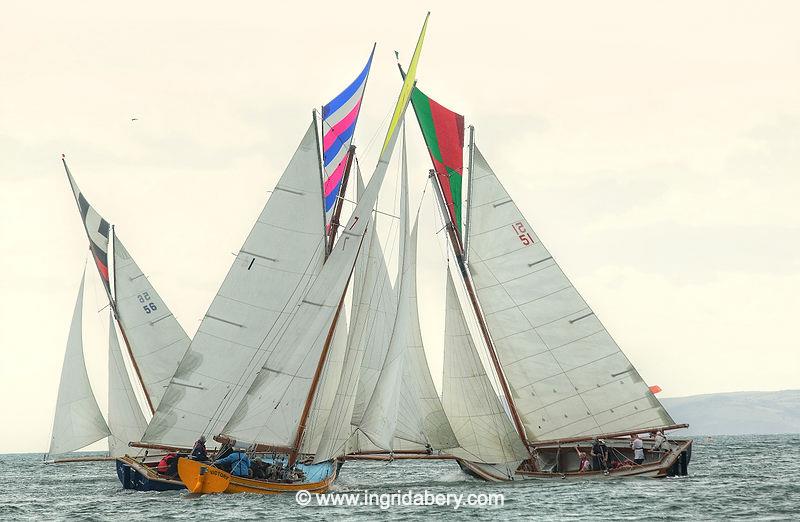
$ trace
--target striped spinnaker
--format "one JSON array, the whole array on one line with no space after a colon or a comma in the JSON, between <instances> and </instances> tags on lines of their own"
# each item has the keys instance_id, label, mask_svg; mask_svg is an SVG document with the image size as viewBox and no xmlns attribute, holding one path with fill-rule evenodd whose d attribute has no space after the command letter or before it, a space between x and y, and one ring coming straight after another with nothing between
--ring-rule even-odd
<instances>
[{"instance_id":1,"label":"striped spinnaker","mask_svg":"<svg viewBox=\"0 0 800 522\"><path fill-rule=\"evenodd\" d=\"M323 156L323 192L326 227L329 226L335 203L340 191L344 174L349 158L349 152L362 102L374 52L374 47L366 64L358 76L348 87L322 108Z\"/></svg>"}]
</instances>

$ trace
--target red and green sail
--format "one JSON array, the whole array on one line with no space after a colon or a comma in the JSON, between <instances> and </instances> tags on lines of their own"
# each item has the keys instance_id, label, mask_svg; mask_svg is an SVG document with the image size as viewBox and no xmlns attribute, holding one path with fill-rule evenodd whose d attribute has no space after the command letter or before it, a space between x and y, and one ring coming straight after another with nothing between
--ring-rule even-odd
<instances>
[{"instance_id":1,"label":"red and green sail","mask_svg":"<svg viewBox=\"0 0 800 522\"><path fill-rule=\"evenodd\" d=\"M464 117L444 107L428 97L415 87L412 92L411 100L433 163L434 168L443 191L443 195L453 222L459 235L461 231L461 216L462 198L461 194L463 165L464 127Z\"/></svg>"}]
</instances>

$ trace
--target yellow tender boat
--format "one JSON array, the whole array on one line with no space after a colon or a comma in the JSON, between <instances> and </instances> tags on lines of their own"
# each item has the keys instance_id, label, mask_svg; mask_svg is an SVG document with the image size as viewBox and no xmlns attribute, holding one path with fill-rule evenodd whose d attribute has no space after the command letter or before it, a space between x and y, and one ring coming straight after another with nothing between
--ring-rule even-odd
<instances>
[{"instance_id":1,"label":"yellow tender boat","mask_svg":"<svg viewBox=\"0 0 800 522\"><path fill-rule=\"evenodd\" d=\"M268 494L291 493L304 490L314 493L326 493L335 479L338 471L338 461L332 461L307 465L300 464L296 466L305 473L306 481L290 483L275 482L235 476L209 464L185 458L180 458L178 464L178 472L181 480L190 492L199 494L220 493L245 493Z\"/></svg>"}]
</instances>

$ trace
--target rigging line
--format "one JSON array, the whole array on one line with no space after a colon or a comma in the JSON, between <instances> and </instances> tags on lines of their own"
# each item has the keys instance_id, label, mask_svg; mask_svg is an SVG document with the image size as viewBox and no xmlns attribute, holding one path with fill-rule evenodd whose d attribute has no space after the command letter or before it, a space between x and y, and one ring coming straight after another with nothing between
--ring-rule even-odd
<instances>
[{"instance_id":1,"label":"rigging line","mask_svg":"<svg viewBox=\"0 0 800 522\"><path fill-rule=\"evenodd\" d=\"M246 371L242 373L234 385L223 397L203 431L204 434L210 430L211 423L220 420L223 412L223 405L226 409L230 405L229 401L231 400L230 391L240 387L244 379L249 380L253 373L259 371L267 361L260 365L253 365L253 362L262 350L264 344L270 336L275 328L276 324L284 317L289 302L294 300L290 298L287 302L285 302L280 313L268 330L260 343L258 349L254 351L248 363ZM313 263L318 259L324 241L319 241L314 253L309 259L302 275L290 295L294 297L305 281L307 287L311 280L316 278L313 272L309 271ZM289 317L284 320L279 329L288 322L293 314L289 313ZM306 288L302 296L307 292ZM302 298L301 295L298 300Z\"/></svg>"},{"instance_id":2,"label":"rigging line","mask_svg":"<svg viewBox=\"0 0 800 522\"><path fill-rule=\"evenodd\" d=\"M393 115L394 110L393 108L388 111L372 136L361 154L363 158L367 155L374 143L377 136L384 130L384 126L392 113Z\"/></svg>"},{"instance_id":3,"label":"rigging line","mask_svg":"<svg viewBox=\"0 0 800 522\"><path fill-rule=\"evenodd\" d=\"M307 350L300 361L297 367L292 374L286 374L290 379L288 384L280 396L278 404L283 401L290 388L297 378L301 378L305 380L309 380L308 378L298 375L311 354L311 350ZM316 345L320 336L328 335L326 331L334 326L331 318L330 325L328 320L325 321L321 330L314 338L311 343L312 347ZM256 434L258 438L266 428L268 423L276 409L274 408L266 414L266 418ZM297 312L295 311L290 320L286 322L286 327L279 335L279 337L274 344L277 348L277 343L282 340L288 330L292 320ZM276 350L274 348L262 366L262 368L267 365L275 354ZM357 262L358 256L353 260L353 266ZM351 271L355 268L351 265L350 269ZM243 399L249 394L249 389L248 392ZM347 288L343 289L346 293ZM300 446L303 446L301 440ZM327 367L327 359L325 362Z\"/></svg>"}]
</instances>

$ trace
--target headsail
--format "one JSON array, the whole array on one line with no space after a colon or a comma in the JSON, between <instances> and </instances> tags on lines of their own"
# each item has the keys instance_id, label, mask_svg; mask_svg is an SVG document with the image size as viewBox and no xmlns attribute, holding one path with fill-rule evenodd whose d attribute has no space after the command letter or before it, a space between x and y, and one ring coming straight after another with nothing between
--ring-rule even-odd
<instances>
[{"instance_id":1,"label":"headsail","mask_svg":"<svg viewBox=\"0 0 800 522\"><path fill-rule=\"evenodd\" d=\"M588 305L582 298L542 243L476 147L474 153L474 166L471 208L469 267L486 320L529 440L559 438L671 424L671 419Z\"/></svg>"},{"instance_id":2,"label":"headsail","mask_svg":"<svg viewBox=\"0 0 800 522\"><path fill-rule=\"evenodd\" d=\"M416 285L416 259L418 223L415 221L409 238L406 256L407 262L403 275L406 280L403 284L406 291L405 297L408 301L408 317L405 361L398 412L398 419L395 435L402 439L427 443L436 449L447 449L457 446L458 442L444 410L439 396L433 383L424 348L419 320Z\"/></svg>"},{"instance_id":3,"label":"headsail","mask_svg":"<svg viewBox=\"0 0 800 522\"><path fill-rule=\"evenodd\" d=\"M53 456L77 450L110 435L109 429L103 417L91 388L84 361L82 333L82 317L85 271L84 271L75 305L63 363L50 445L48 453Z\"/></svg>"},{"instance_id":4,"label":"headsail","mask_svg":"<svg viewBox=\"0 0 800 522\"><path fill-rule=\"evenodd\" d=\"M462 308L459 302L451 273L448 267L447 282L442 403L460 446L450 452L456 456L481 463L496 464L505 475L512 475L518 464L529 456L527 451L503 409L485 370L469 332Z\"/></svg>"},{"instance_id":5,"label":"headsail","mask_svg":"<svg viewBox=\"0 0 800 522\"><path fill-rule=\"evenodd\" d=\"M147 424L133 390L125 365L116 332L112 314L109 311L109 343L108 366L109 377L108 424L110 429L109 444L109 450L110 456L122 456L129 452L128 442L139 441L146 428Z\"/></svg>"},{"instance_id":6,"label":"headsail","mask_svg":"<svg viewBox=\"0 0 800 522\"><path fill-rule=\"evenodd\" d=\"M348 87L322 108L323 160L323 192L326 228L330 226L336 203L351 154L350 149L367 82L375 49L374 47L364 68L356 78Z\"/></svg>"},{"instance_id":7,"label":"headsail","mask_svg":"<svg viewBox=\"0 0 800 522\"><path fill-rule=\"evenodd\" d=\"M316 132L312 122L239 252L180 364L143 438L147 442L190 446L200 433L218 434L229 419L269 355L322 262L324 242Z\"/></svg>"},{"instance_id":8,"label":"headsail","mask_svg":"<svg viewBox=\"0 0 800 522\"><path fill-rule=\"evenodd\" d=\"M144 388L153 406L157 408L167 387L190 343L190 339L175 317L126 249L115 232L114 237L114 280L116 309L121 329L126 336Z\"/></svg>"}]
</instances>

